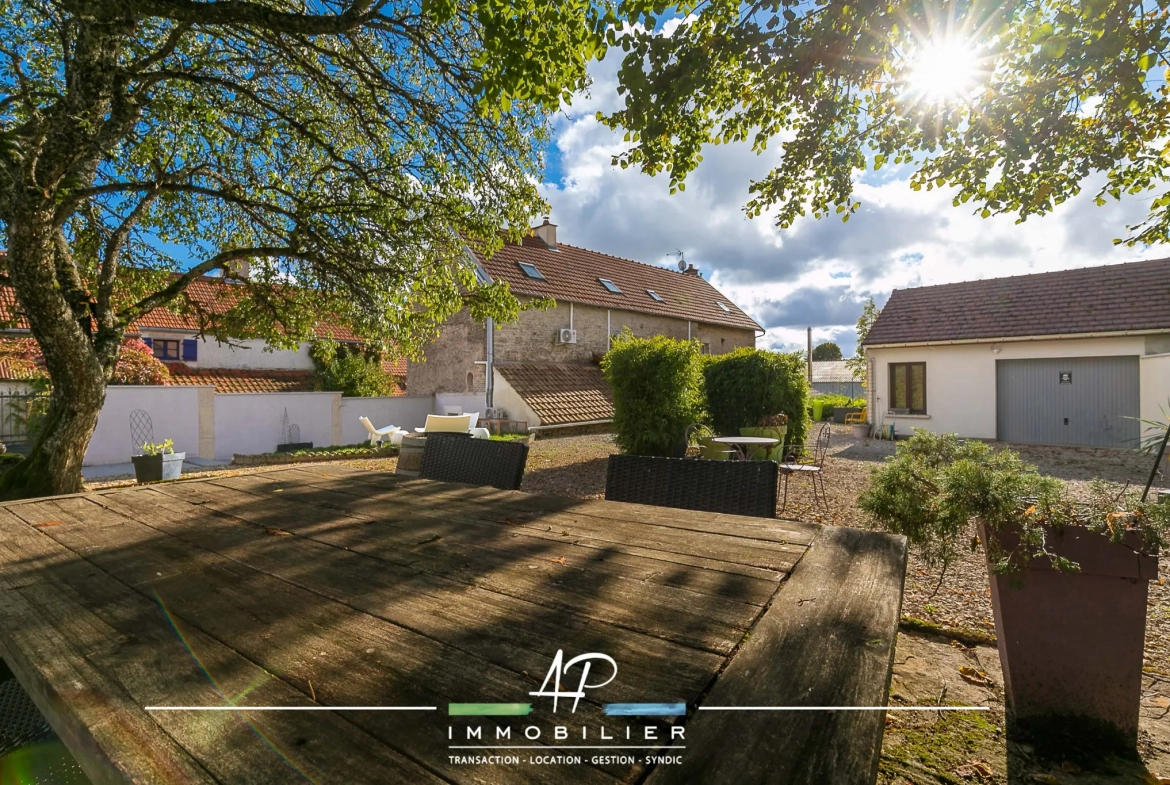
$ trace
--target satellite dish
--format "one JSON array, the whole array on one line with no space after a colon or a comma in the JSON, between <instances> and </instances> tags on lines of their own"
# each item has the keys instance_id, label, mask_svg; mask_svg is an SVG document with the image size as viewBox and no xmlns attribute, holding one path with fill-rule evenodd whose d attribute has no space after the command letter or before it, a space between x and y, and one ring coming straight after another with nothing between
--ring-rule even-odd
<instances>
[{"instance_id":1,"label":"satellite dish","mask_svg":"<svg viewBox=\"0 0 1170 785\"><path fill-rule=\"evenodd\" d=\"M678 261L677 266L680 271L687 271L687 263L684 257L684 252L680 249L676 249L676 253L670 255L674 255L678 257Z\"/></svg>"}]
</instances>

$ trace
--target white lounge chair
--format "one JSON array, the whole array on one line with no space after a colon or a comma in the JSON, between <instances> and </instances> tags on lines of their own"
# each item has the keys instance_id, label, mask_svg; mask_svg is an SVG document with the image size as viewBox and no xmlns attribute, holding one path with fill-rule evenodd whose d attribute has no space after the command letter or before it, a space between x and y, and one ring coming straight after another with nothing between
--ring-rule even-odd
<instances>
[{"instance_id":1,"label":"white lounge chair","mask_svg":"<svg viewBox=\"0 0 1170 785\"><path fill-rule=\"evenodd\" d=\"M393 444L393 437L395 433L401 430L396 425L390 425L380 429L375 428L367 417L360 415L359 420L369 433L369 442L371 445L379 443L384 440L389 440Z\"/></svg>"},{"instance_id":2,"label":"white lounge chair","mask_svg":"<svg viewBox=\"0 0 1170 785\"><path fill-rule=\"evenodd\" d=\"M420 428L416 427L415 431L420 434L442 432L469 433L475 438L486 439L490 438L490 433L487 429L475 427L478 420L478 412L460 415L428 415L425 426Z\"/></svg>"}]
</instances>

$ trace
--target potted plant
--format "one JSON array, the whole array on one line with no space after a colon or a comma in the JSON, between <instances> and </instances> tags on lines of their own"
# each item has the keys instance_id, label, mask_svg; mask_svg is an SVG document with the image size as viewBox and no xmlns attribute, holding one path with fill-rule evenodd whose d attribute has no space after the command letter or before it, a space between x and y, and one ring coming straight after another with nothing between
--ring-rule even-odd
<instances>
[{"instance_id":1,"label":"potted plant","mask_svg":"<svg viewBox=\"0 0 1170 785\"><path fill-rule=\"evenodd\" d=\"M885 465L873 471L869 488L859 496L859 506L887 529L905 535L927 564L945 569L963 542L983 545L989 572L998 646L1003 670L1009 734L1061 752L1101 747L1133 753L1137 737L1148 582L1157 578L1157 552L1166 546L1170 525L1170 506L1138 501L1135 495L1095 481L1086 499L1074 499L1060 480L1042 475L1009 450L993 451L986 443L916 430ZM967 533L973 521L980 532L974 542Z\"/></svg>"},{"instance_id":2,"label":"potted plant","mask_svg":"<svg viewBox=\"0 0 1170 785\"><path fill-rule=\"evenodd\" d=\"M173 442L170 438L161 443L144 443L142 447L143 455L132 457L137 483L143 483L164 480L177 479L181 474L182 465L185 458L185 452L175 453L173 449Z\"/></svg>"}]
</instances>

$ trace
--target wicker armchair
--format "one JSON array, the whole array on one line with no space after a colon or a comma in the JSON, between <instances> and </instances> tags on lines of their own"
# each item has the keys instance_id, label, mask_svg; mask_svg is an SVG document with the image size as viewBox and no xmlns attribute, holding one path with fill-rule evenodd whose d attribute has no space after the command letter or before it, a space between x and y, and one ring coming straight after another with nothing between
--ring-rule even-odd
<instances>
[{"instance_id":1,"label":"wicker armchair","mask_svg":"<svg viewBox=\"0 0 1170 785\"><path fill-rule=\"evenodd\" d=\"M608 460L605 498L609 500L704 511L775 518L779 467L772 461L721 461L701 459L681 459L626 455L612 455Z\"/></svg>"},{"instance_id":2,"label":"wicker armchair","mask_svg":"<svg viewBox=\"0 0 1170 785\"><path fill-rule=\"evenodd\" d=\"M433 433L427 435L419 472L419 478L441 481L485 485L507 490L517 490L521 485L528 453L528 444L520 442L505 442L466 438L466 434L453 434Z\"/></svg>"}]
</instances>

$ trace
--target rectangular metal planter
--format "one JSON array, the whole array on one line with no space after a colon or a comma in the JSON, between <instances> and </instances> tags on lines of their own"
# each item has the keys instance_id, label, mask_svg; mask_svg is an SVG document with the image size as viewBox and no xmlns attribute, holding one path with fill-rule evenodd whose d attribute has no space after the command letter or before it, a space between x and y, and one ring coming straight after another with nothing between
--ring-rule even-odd
<instances>
[{"instance_id":1,"label":"rectangular metal planter","mask_svg":"<svg viewBox=\"0 0 1170 785\"><path fill-rule=\"evenodd\" d=\"M153 482L180 478L185 452L168 454L133 456L132 461L135 471L135 476L138 483Z\"/></svg>"},{"instance_id":2,"label":"rectangular metal planter","mask_svg":"<svg viewBox=\"0 0 1170 785\"><path fill-rule=\"evenodd\" d=\"M1124 544L1113 543L1106 537L1079 527L1067 527L1060 533L1049 530L1046 541L1050 550L1080 565L1080 572L1057 572L1045 558L1033 558L1023 573L1000 575L989 570L997 640L1003 671L1009 734L1043 745L1065 748L1104 747L1132 754L1137 742L1148 581L1157 579L1157 557L1140 553L1140 536L1130 531ZM1008 551L1019 541L1014 534L1002 532L997 535ZM988 535L982 524L980 534L986 544Z\"/></svg>"}]
</instances>

